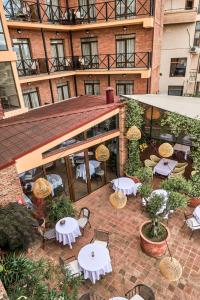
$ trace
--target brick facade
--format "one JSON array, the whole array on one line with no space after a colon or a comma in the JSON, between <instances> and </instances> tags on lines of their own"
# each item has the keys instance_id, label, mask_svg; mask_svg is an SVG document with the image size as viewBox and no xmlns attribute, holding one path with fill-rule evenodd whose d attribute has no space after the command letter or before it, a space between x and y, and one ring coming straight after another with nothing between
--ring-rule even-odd
<instances>
[{"instance_id":1,"label":"brick facade","mask_svg":"<svg viewBox=\"0 0 200 300\"><path fill-rule=\"evenodd\" d=\"M14 202L18 200L18 198L22 196L22 190L20 182L15 165L14 164L4 169L0 170L0 179L1 177L0 186L0 206L3 206L9 203L10 202Z\"/></svg>"}]
</instances>

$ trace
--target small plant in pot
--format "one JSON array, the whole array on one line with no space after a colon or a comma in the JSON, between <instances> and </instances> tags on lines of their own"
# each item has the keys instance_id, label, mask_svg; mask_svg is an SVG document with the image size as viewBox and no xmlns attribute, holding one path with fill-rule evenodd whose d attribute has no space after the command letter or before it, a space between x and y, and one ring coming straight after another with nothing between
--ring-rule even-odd
<instances>
[{"instance_id":1,"label":"small plant in pot","mask_svg":"<svg viewBox=\"0 0 200 300\"><path fill-rule=\"evenodd\" d=\"M170 235L169 229L162 222L163 218L169 215L169 213L176 210L178 208L187 206L187 197L177 192L168 192L167 200L163 195L159 195L153 192L150 197L147 201L146 209L151 221L147 221L142 224L140 228L140 238L142 250L147 254L154 257L158 257L163 255L166 251L167 245L166 241L169 239Z\"/></svg>"},{"instance_id":2,"label":"small plant in pot","mask_svg":"<svg viewBox=\"0 0 200 300\"><path fill-rule=\"evenodd\" d=\"M191 189L189 193L190 199L191 197L190 201L190 205L191 207L195 207L199 205L200 205L200 173L198 170L198 172L194 174L191 178Z\"/></svg>"}]
</instances>

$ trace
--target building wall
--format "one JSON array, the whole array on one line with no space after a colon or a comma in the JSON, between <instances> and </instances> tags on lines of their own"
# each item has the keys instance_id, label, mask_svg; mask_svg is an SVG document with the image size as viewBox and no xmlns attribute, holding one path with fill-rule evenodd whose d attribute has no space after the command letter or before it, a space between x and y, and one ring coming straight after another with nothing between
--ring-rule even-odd
<instances>
[{"instance_id":1,"label":"building wall","mask_svg":"<svg viewBox=\"0 0 200 300\"><path fill-rule=\"evenodd\" d=\"M0 206L3 206L9 203L10 202L14 202L18 200L22 195L22 190L20 182L15 165L15 164L12 165L4 169L0 170L0 179L1 177L0 186Z\"/></svg>"}]
</instances>

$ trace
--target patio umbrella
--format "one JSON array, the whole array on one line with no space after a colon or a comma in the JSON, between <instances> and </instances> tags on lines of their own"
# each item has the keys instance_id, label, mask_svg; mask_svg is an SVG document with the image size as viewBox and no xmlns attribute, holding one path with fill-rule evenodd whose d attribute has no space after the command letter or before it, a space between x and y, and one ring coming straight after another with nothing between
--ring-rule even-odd
<instances>
[{"instance_id":1,"label":"patio umbrella","mask_svg":"<svg viewBox=\"0 0 200 300\"><path fill-rule=\"evenodd\" d=\"M35 196L35 197L41 199L41 198L45 198L50 195L52 191L52 187L50 183L45 179L44 178L40 178L36 180L33 185L33 192Z\"/></svg>"},{"instance_id":2,"label":"patio umbrella","mask_svg":"<svg viewBox=\"0 0 200 300\"><path fill-rule=\"evenodd\" d=\"M158 151L160 155L161 156L165 158L172 156L174 151L172 145L168 143L164 143L160 145L158 149Z\"/></svg>"},{"instance_id":3,"label":"patio umbrella","mask_svg":"<svg viewBox=\"0 0 200 300\"><path fill-rule=\"evenodd\" d=\"M141 139L141 132L139 128L135 126L133 126L129 128L126 134L127 139L130 140L137 140Z\"/></svg>"},{"instance_id":4,"label":"patio umbrella","mask_svg":"<svg viewBox=\"0 0 200 300\"><path fill-rule=\"evenodd\" d=\"M104 162L108 160L110 156L110 152L108 148L103 144L99 145L96 149L95 154L96 159L99 161Z\"/></svg>"}]
</instances>

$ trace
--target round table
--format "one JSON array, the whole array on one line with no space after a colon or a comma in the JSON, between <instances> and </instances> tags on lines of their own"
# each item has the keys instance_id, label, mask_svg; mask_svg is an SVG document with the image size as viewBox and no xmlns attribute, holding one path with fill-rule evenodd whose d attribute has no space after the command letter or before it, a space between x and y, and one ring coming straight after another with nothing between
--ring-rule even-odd
<instances>
[{"instance_id":1,"label":"round table","mask_svg":"<svg viewBox=\"0 0 200 300\"><path fill-rule=\"evenodd\" d=\"M63 245L69 244L68 245L72 248L72 243L74 243L76 238L76 237L81 236L81 234L78 222L76 219L69 217L68 217L61 219L65 221L65 222L62 226L60 223L61 220L58 221L55 227L56 233L56 238L58 241L63 243Z\"/></svg>"},{"instance_id":2,"label":"round table","mask_svg":"<svg viewBox=\"0 0 200 300\"><path fill-rule=\"evenodd\" d=\"M116 191L122 191L125 195L129 195L133 194L136 195L138 186L142 184L138 183L140 184L135 184L133 180L127 177L122 177L112 180L113 185L113 189Z\"/></svg>"},{"instance_id":3,"label":"round table","mask_svg":"<svg viewBox=\"0 0 200 300\"><path fill-rule=\"evenodd\" d=\"M107 273L112 272L111 260L110 257L109 252L107 248L101 245L93 243L92 243L83 247L80 251L78 255L78 262L84 274L84 278L87 279L89 278L95 285L96 280L99 280L101 275L105 275ZM93 258L92 253L94 253L94 257Z\"/></svg>"}]
</instances>

